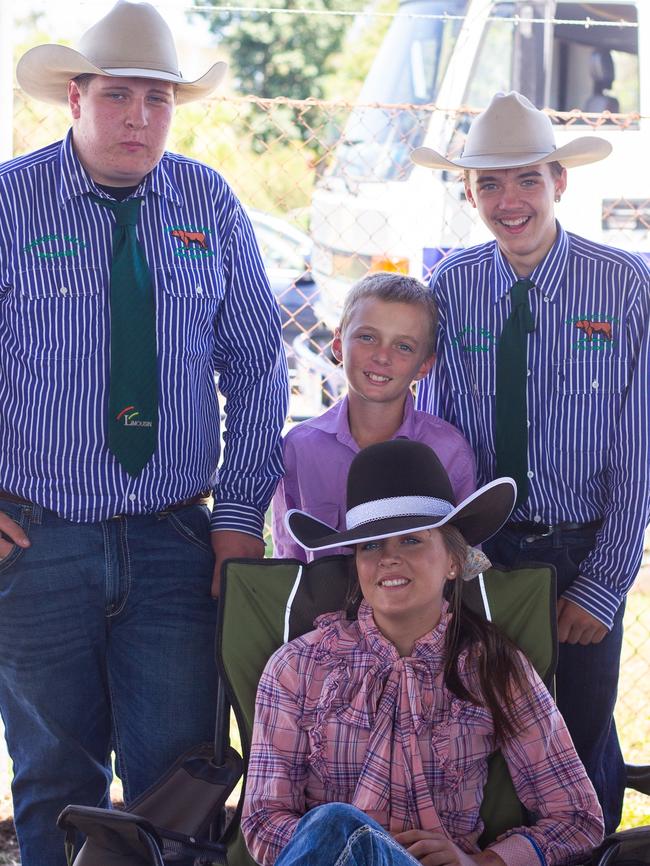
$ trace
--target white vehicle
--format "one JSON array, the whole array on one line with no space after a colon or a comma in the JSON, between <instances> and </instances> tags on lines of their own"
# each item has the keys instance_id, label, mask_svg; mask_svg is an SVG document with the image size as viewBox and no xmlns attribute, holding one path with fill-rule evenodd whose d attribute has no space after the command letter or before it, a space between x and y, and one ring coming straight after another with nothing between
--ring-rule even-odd
<instances>
[{"instance_id":1,"label":"white vehicle","mask_svg":"<svg viewBox=\"0 0 650 866\"><path fill-rule=\"evenodd\" d=\"M486 107L494 92L517 89L538 106L564 113L554 129L559 147L574 136L592 132L612 141L614 152L605 162L569 171L569 190L556 211L564 227L592 239L650 254L650 174L646 168L650 145L650 0L591 2L452 0L403 0L351 114L329 170L314 191L311 221L313 275L319 290L317 312L330 329L337 325L344 296L352 283L371 270L391 269L425 278L445 252L490 238L466 200L460 174L414 167L408 154L422 143L444 153L460 154L464 135L474 114ZM318 370L322 379L328 372L322 361L304 351L305 369ZM428 108L394 110L375 106L371 103L421 105Z\"/></svg>"}]
</instances>

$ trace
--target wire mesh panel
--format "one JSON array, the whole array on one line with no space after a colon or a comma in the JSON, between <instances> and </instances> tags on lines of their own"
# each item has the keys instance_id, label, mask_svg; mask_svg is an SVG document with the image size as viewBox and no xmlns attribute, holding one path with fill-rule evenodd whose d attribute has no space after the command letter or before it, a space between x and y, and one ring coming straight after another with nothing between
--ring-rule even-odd
<instances>
[{"instance_id":1,"label":"wire mesh panel","mask_svg":"<svg viewBox=\"0 0 650 866\"><path fill-rule=\"evenodd\" d=\"M414 168L408 157L413 146L427 141L446 142L448 151L460 153L469 123L478 110L470 105L447 108L433 104L380 103L356 104L340 101L273 99L222 96L178 109L169 148L202 161L221 171L249 210L282 314L283 332L291 373L292 393L289 424L319 413L343 392L343 378L331 355L330 342L346 292L355 281L373 270L405 271L426 280L435 264L451 250L488 238L465 199L461 176ZM639 129L650 120L635 113L574 111L550 112L558 137L594 132L617 140L614 155L599 168L571 170L567 195L557 212L566 228L629 249L650 253L650 188L639 176L642 158L634 164ZM618 723L628 761L648 762L648 707L650 703L650 568L646 568L627 601L626 634L618 707ZM70 124L67 110L30 101L19 90L15 94L14 153L23 154L63 136ZM628 180L631 165L638 180L632 186Z\"/></svg>"}]
</instances>

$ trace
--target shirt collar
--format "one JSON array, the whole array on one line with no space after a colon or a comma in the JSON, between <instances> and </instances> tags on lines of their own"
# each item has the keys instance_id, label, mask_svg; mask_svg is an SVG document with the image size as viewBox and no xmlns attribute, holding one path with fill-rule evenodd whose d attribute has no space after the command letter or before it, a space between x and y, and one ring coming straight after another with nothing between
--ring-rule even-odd
<instances>
[{"instance_id":1,"label":"shirt collar","mask_svg":"<svg viewBox=\"0 0 650 866\"><path fill-rule=\"evenodd\" d=\"M76 197L92 193L97 195L101 193L80 162L74 150L72 139L72 129L70 129L61 145L59 192L60 201L62 205ZM175 205L182 206L183 202L182 196L170 177L165 167L163 158L149 174L145 176L137 191L137 195L144 196L150 193L154 193L169 200Z\"/></svg>"},{"instance_id":2,"label":"shirt collar","mask_svg":"<svg viewBox=\"0 0 650 866\"><path fill-rule=\"evenodd\" d=\"M433 630L424 635L415 641L411 657L426 657L439 656L444 653L446 632L451 616L449 605L447 601L443 600L440 620ZM397 657L397 651L394 646L381 632L375 622L372 609L364 599L360 605L357 616L360 631L374 651L381 656L392 656Z\"/></svg>"},{"instance_id":3,"label":"shirt collar","mask_svg":"<svg viewBox=\"0 0 650 866\"><path fill-rule=\"evenodd\" d=\"M355 453L360 450L350 431L348 413L348 397L346 396L328 411L308 422L310 426L336 436L337 441L351 448ZM415 411L413 398L408 394L405 403L404 412L401 426L397 430L393 438L406 438L411 439L415 438Z\"/></svg>"},{"instance_id":4,"label":"shirt collar","mask_svg":"<svg viewBox=\"0 0 650 866\"><path fill-rule=\"evenodd\" d=\"M550 301L554 300L562 282L567 268L569 251L569 241L566 233L556 220L557 235L553 246L544 258L531 273L530 278L539 293ZM495 241L494 245L493 292L493 301L496 303L508 294L514 282L519 278Z\"/></svg>"}]
</instances>

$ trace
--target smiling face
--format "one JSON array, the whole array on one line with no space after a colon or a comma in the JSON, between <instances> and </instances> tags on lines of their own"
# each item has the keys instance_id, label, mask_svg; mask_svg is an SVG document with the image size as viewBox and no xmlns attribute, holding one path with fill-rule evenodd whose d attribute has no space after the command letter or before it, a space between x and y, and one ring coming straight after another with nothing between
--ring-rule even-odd
<instances>
[{"instance_id":1,"label":"smiling face","mask_svg":"<svg viewBox=\"0 0 650 866\"><path fill-rule=\"evenodd\" d=\"M556 176L549 163L539 165L497 170L471 170L465 185L468 200L477 209L482 220L494 235L502 252L519 276L526 278L547 254L555 242L556 230L554 211L554 200L566 190L566 169Z\"/></svg>"},{"instance_id":2,"label":"smiling face","mask_svg":"<svg viewBox=\"0 0 650 866\"><path fill-rule=\"evenodd\" d=\"M414 642L434 628L440 620L444 588L447 581L456 577L458 572L458 563L445 543L442 533L437 528L359 544L356 548L356 566L362 595L372 608L376 625L384 635L395 644L401 656L410 654Z\"/></svg>"},{"instance_id":3,"label":"smiling face","mask_svg":"<svg viewBox=\"0 0 650 866\"><path fill-rule=\"evenodd\" d=\"M351 401L359 400L386 404L395 403L402 405L413 381L421 379L429 372L434 359L430 352L431 338L429 317L419 305L399 302L389 302L365 296L355 306L343 332L336 330L332 348L335 357L343 363Z\"/></svg>"},{"instance_id":4,"label":"smiling face","mask_svg":"<svg viewBox=\"0 0 650 866\"><path fill-rule=\"evenodd\" d=\"M73 120L73 146L79 159L94 181L103 185L119 187L135 186L157 165L163 154L174 111L174 90L173 83L149 79L113 77L96 75L91 77L84 85L70 80L68 87L68 98Z\"/></svg>"}]
</instances>

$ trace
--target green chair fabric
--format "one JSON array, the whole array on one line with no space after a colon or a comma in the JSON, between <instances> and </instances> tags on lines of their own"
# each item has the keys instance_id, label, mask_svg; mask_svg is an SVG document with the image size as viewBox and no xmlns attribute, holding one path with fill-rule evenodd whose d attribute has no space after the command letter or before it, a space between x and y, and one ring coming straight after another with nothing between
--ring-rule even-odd
<instances>
[{"instance_id":1,"label":"green chair fabric","mask_svg":"<svg viewBox=\"0 0 650 866\"><path fill-rule=\"evenodd\" d=\"M222 571L217 653L221 675L239 726L245 767L249 756L257 684L269 656L285 641L311 630L313 621L319 614L345 608L353 582L349 556L331 556L303 565L294 560L229 560ZM463 584L463 597L468 606L492 620L527 654L547 685L552 685L556 659L555 573L551 566L540 565L512 571L492 568L480 578ZM480 843L485 844L510 827L525 823L525 815L516 795L504 760L498 752L492 758L481 814L486 826ZM244 845L241 835L239 831L229 844L229 866L251 866L253 862Z\"/></svg>"}]
</instances>

